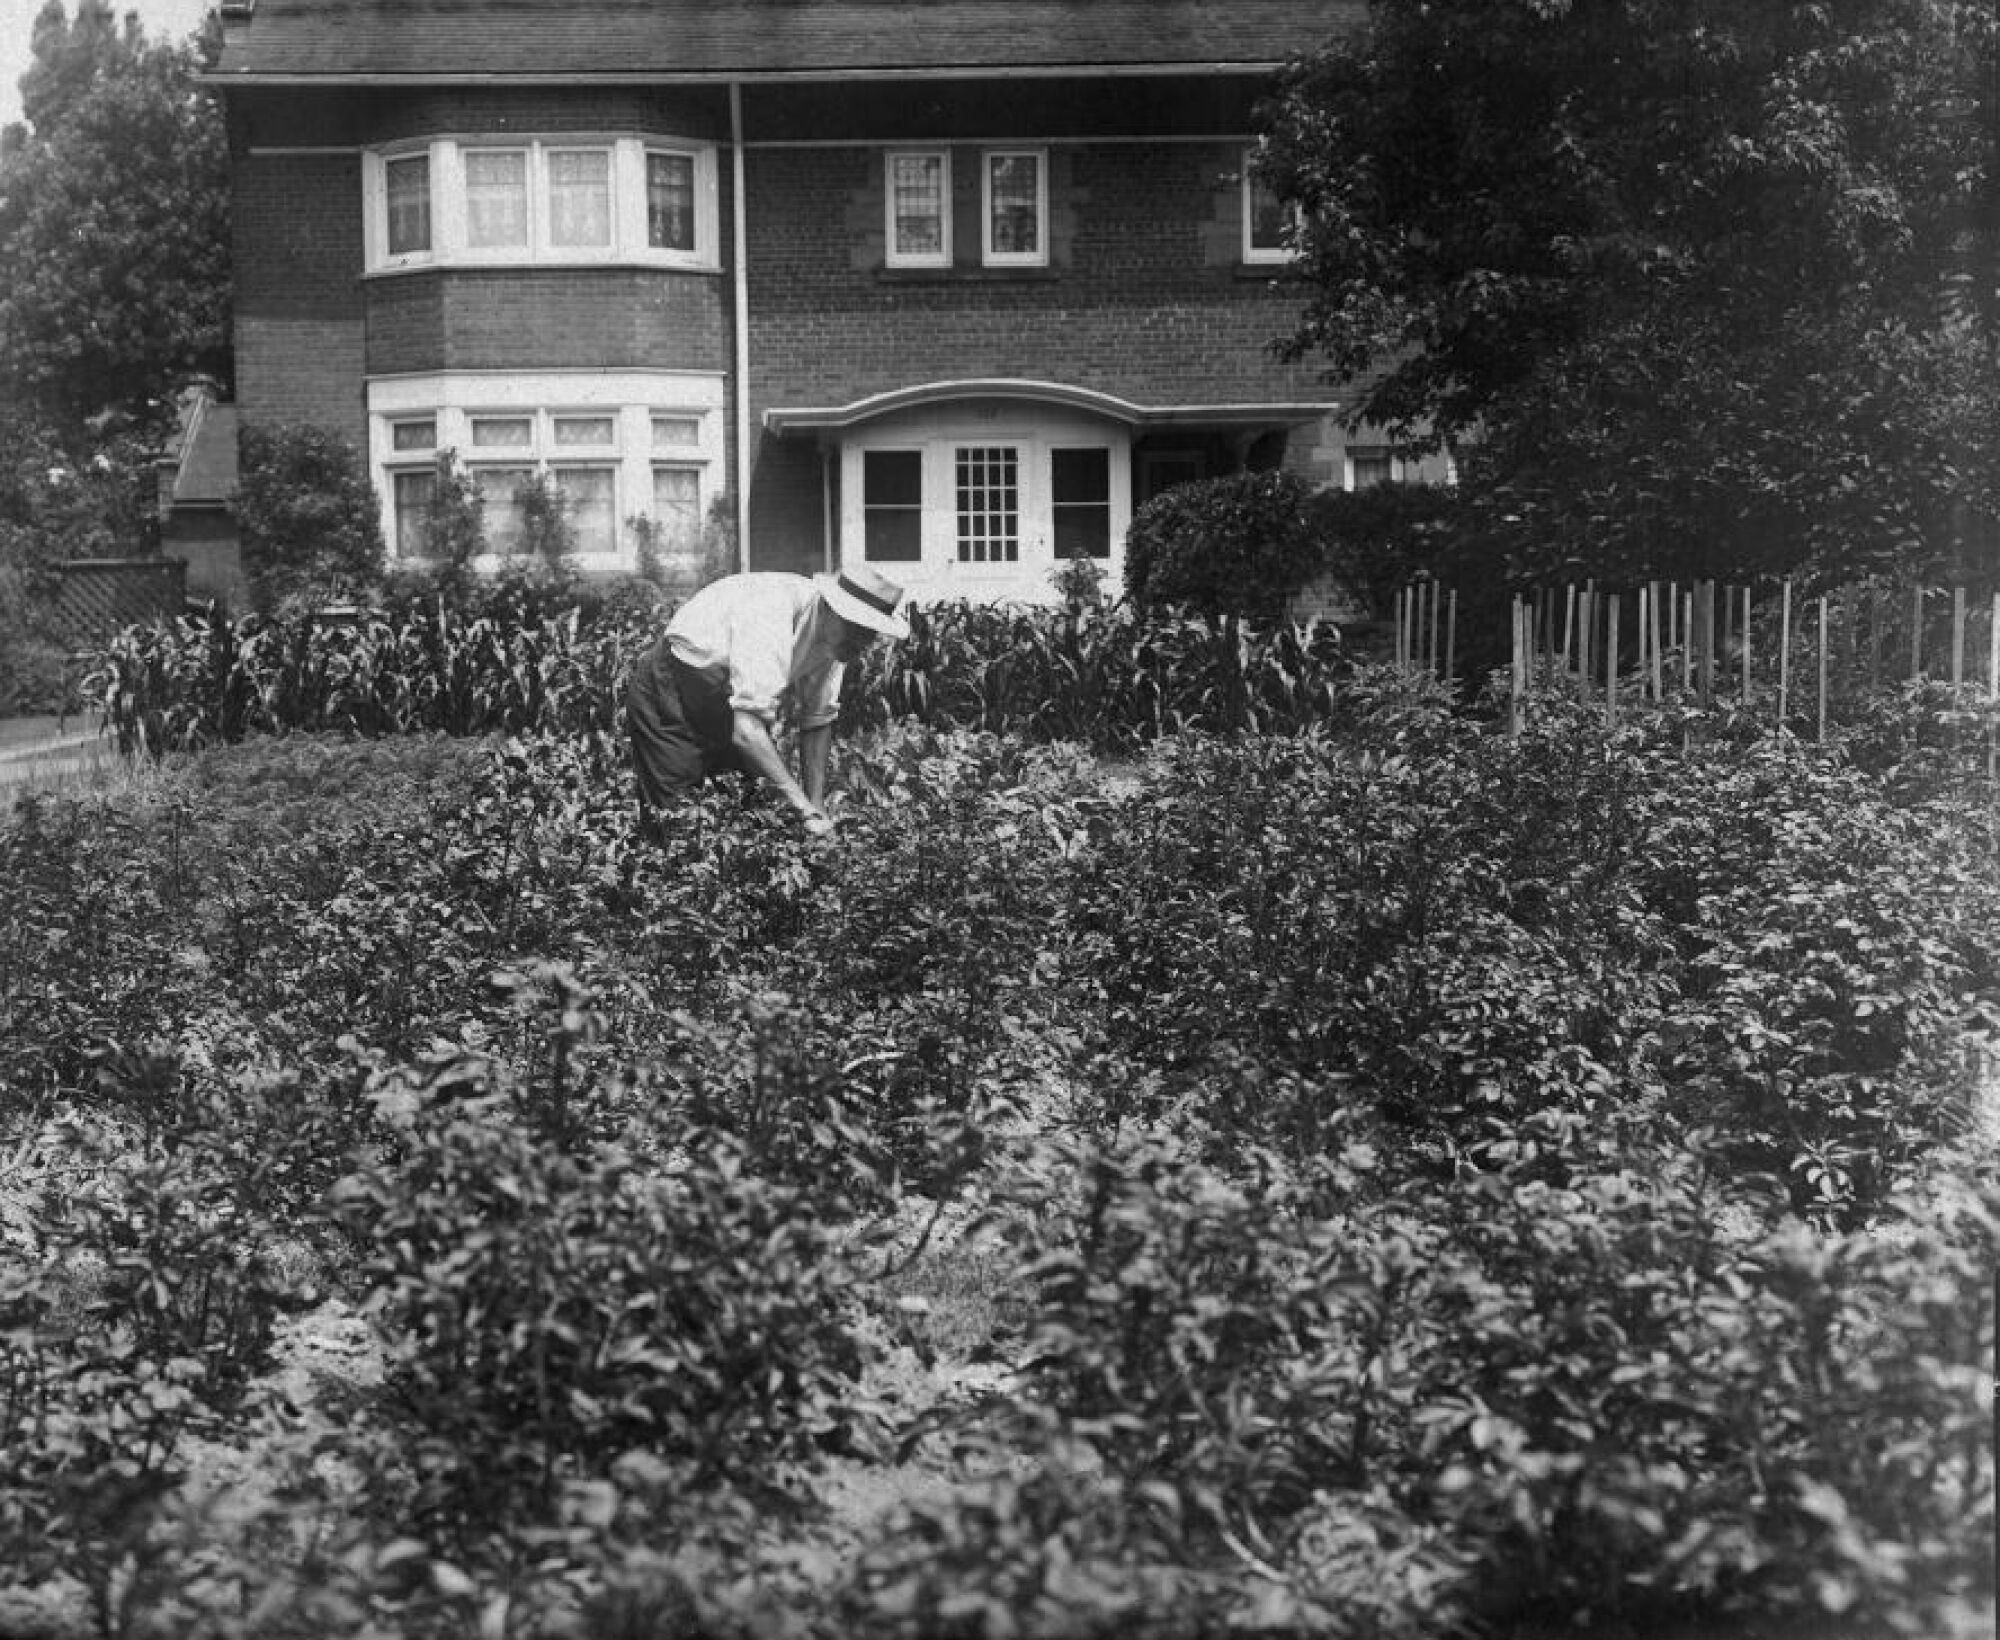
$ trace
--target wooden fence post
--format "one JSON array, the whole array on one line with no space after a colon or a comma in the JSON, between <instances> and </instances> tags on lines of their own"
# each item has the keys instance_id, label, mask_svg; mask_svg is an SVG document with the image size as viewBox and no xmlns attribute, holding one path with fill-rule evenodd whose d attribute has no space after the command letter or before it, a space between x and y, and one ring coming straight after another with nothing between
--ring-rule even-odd
<instances>
[{"instance_id":1,"label":"wooden fence post","mask_svg":"<svg viewBox=\"0 0 2000 1640\"><path fill-rule=\"evenodd\" d=\"M1607 596L1607 633L1605 649L1605 715L1607 728L1616 728L1617 713L1620 594L1613 592Z\"/></svg>"},{"instance_id":2,"label":"wooden fence post","mask_svg":"<svg viewBox=\"0 0 2000 1640\"><path fill-rule=\"evenodd\" d=\"M1522 598L1515 593L1510 599L1511 651L1510 700L1509 709L1509 734L1517 736L1521 732L1522 700L1525 688L1523 643Z\"/></svg>"},{"instance_id":3,"label":"wooden fence post","mask_svg":"<svg viewBox=\"0 0 2000 1640\"><path fill-rule=\"evenodd\" d=\"M1818 708L1816 740L1824 744L1827 729L1829 662L1829 608L1827 595L1822 593L1819 598Z\"/></svg>"},{"instance_id":4,"label":"wooden fence post","mask_svg":"<svg viewBox=\"0 0 2000 1640\"><path fill-rule=\"evenodd\" d=\"M1953 627L1951 679L1955 706L1964 681L1964 653L1967 617L1967 597L1965 588L1960 586L1953 589Z\"/></svg>"},{"instance_id":5,"label":"wooden fence post","mask_svg":"<svg viewBox=\"0 0 2000 1640\"><path fill-rule=\"evenodd\" d=\"M1753 588L1746 584L1743 590L1740 669L1740 696L1747 706L1751 693L1752 681L1752 638Z\"/></svg>"},{"instance_id":6,"label":"wooden fence post","mask_svg":"<svg viewBox=\"0 0 2000 1640\"><path fill-rule=\"evenodd\" d=\"M1785 723L1788 704L1792 590L1792 580L1788 576L1782 581L1779 666L1779 684L1777 698L1777 726L1782 730Z\"/></svg>"},{"instance_id":7,"label":"wooden fence post","mask_svg":"<svg viewBox=\"0 0 2000 1640\"><path fill-rule=\"evenodd\" d=\"M1651 652L1651 665L1650 678L1653 697L1657 701L1664 699L1663 660L1661 649L1660 588L1659 582L1653 582L1650 590L1648 622Z\"/></svg>"},{"instance_id":8,"label":"wooden fence post","mask_svg":"<svg viewBox=\"0 0 2000 1640\"><path fill-rule=\"evenodd\" d=\"M1457 617L1457 593L1455 587L1448 592L1446 628L1445 677L1447 683L1455 682L1455 648Z\"/></svg>"},{"instance_id":9,"label":"wooden fence post","mask_svg":"<svg viewBox=\"0 0 2000 1640\"><path fill-rule=\"evenodd\" d=\"M1715 663L1714 581L1704 578L1696 584L1696 599L1693 611L1695 626L1694 645L1699 651L1699 683L1700 697L1704 705L1712 704L1714 695Z\"/></svg>"},{"instance_id":10,"label":"wooden fence post","mask_svg":"<svg viewBox=\"0 0 2000 1640\"><path fill-rule=\"evenodd\" d=\"M2000 710L2000 591L1993 595L1989 623L1988 672L1988 694L1989 715ZM1988 777L1991 782L2000 771L2000 741L1993 726L1989 722L1988 737Z\"/></svg>"}]
</instances>

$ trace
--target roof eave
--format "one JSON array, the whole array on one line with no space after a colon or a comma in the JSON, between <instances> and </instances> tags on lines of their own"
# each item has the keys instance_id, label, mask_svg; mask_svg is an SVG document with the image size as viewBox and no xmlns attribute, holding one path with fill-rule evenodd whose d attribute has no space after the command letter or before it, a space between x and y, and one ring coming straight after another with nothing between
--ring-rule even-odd
<instances>
[{"instance_id":1,"label":"roof eave","mask_svg":"<svg viewBox=\"0 0 2000 1640\"><path fill-rule=\"evenodd\" d=\"M418 86L515 86L537 88L582 82L602 86L799 84L984 79L1163 78L1218 74L1266 78L1286 67L1284 59L1129 63L1077 62L1034 64L963 63L901 67L806 68L778 69L745 67L654 71L588 70L522 72L482 71L333 72L213 69L197 76L197 83L225 89L243 87L404 88Z\"/></svg>"}]
</instances>

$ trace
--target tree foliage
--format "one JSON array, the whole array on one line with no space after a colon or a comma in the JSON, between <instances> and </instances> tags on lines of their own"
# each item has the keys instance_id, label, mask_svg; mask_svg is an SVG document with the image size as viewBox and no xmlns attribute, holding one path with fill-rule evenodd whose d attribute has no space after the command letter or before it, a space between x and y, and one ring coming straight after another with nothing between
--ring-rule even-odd
<instances>
[{"instance_id":1,"label":"tree foliage","mask_svg":"<svg viewBox=\"0 0 2000 1640\"><path fill-rule=\"evenodd\" d=\"M358 451L337 435L311 424L245 429L241 442L241 480L235 503L245 569L256 601L263 609L280 609L354 597L371 591L383 578L384 550L377 499Z\"/></svg>"},{"instance_id":2,"label":"tree foliage","mask_svg":"<svg viewBox=\"0 0 2000 1640\"><path fill-rule=\"evenodd\" d=\"M1889 555L1935 561L1977 545L1994 497L1973 476L1991 454L1966 438L1967 411L1991 410L1996 394L1991 305L1975 298L1994 272L1995 27L1989 8L1936 0L1380 0L1368 31L1299 65L1268 109L1265 176L1299 208L1297 237L1308 305L1290 347L1365 383L1355 414L1416 437L1469 442L1467 489L1519 569L1596 572L1853 566Z\"/></svg>"},{"instance_id":3,"label":"tree foliage","mask_svg":"<svg viewBox=\"0 0 2000 1640\"><path fill-rule=\"evenodd\" d=\"M25 124L8 127L0 143L0 261L10 272L0 296L0 383L17 402L31 403L66 431L108 411L155 411L195 374L226 380L229 369L230 283L226 139L219 105L193 78L220 46L214 17L200 37L177 45L153 41L130 15L120 27L107 0L79 0L73 21L59 0L48 0L34 24L32 64L20 83Z\"/></svg>"}]
</instances>

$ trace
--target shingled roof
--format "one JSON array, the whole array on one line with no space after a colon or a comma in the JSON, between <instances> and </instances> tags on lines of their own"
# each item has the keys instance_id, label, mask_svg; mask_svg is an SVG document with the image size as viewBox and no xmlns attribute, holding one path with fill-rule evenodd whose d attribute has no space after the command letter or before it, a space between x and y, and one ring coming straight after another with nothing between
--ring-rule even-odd
<instances>
[{"instance_id":1,"label":"shingled roof","mask_svg":"<svg viewBox=\"0 0 2000 1640\"><path fill-rule=\"evenodd\" d=\"M1366 0L751 0L250 0L232 0L217 81L255 83L451 80L479 76L537 82L570 77L628 81L847 77L869 74L989 74L1010 71L1145 72L1179 68L1264 70L1358 25Z\"/></svg>"}]
</instances>

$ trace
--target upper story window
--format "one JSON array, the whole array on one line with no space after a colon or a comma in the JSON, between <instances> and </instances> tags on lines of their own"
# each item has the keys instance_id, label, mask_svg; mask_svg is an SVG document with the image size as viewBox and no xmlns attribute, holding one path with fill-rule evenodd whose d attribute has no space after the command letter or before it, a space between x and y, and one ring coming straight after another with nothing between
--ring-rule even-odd
<instances>
[{"instance_id":1,"label":"upper story window","mask_svg":"<svg viewBox=\"0 0 2000 1640\"><path fill-rule=\"evenodd\" d=\"M982 178L983 262L993 266L1039 266L1047 264L1047 165L1045 151L1037 150L989 150L983 156Z\"/></svg>"},{"instance_id":2,"label":"upper story window","mask_svg":"<svg viewBox=\"0 0 2000 1640\"><path fill-rule=\"evenodd\" d=\"M647 243L650 248L694 255L697 249L697 168L694 155L650 150L646 155Z\"/></svg>"},{"instance_id":3,"label":"upper story window","mask_svg":"<svg viewBox=\"0 0 2000 1640\"><path fill-rule=\"evenodd\" d=\"M719 266L716 164L713 149L619 137L487 142L449 137L365 154L367 267L372 271L476 263L643 263L711 268Z\"/></svg>"},{"instance_id":4,"label":"upper story window","mask_svg":"<svg viewBox=\"0 0 2000 1640\"><path fill-rule=\"evenodd\" d=\"M949 155L941 151L892 151L886 157L887 265L894 267L947 267L951 260Z\"/></svg>"},{"instance_id":5,"label":"upper story window","mask_svg":"<svg viewBox=\"0 0 2000 1640\"><path fill-rule=\"evenodd\" d=\"M385 164L385 253L391 257L427 255L432 247L432 225L430 163L427 154L394 157Z\"/></svg>"},{"instance_id":6,"label":"upper story window","mask_svg":"<svg viewBox=\"0 0 2000 1640\"><path fill-rule=\"evenodd\" d=\"M1291 261L1296 254L1289 240L1293 211L1257 173L1253 152L1246 152L1242 169L1243 261L1249 263L1275 264Z\"/></svg>"}]
</instances>

